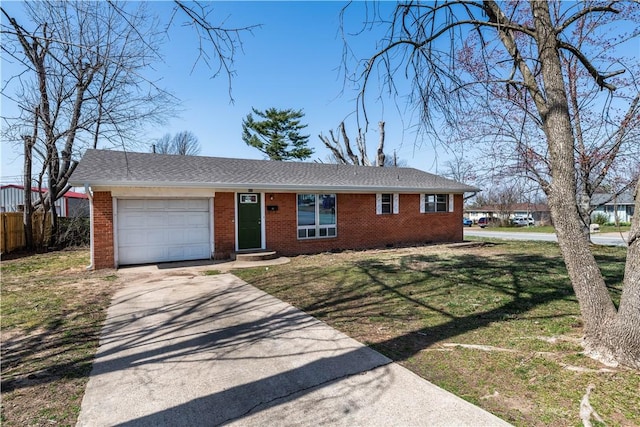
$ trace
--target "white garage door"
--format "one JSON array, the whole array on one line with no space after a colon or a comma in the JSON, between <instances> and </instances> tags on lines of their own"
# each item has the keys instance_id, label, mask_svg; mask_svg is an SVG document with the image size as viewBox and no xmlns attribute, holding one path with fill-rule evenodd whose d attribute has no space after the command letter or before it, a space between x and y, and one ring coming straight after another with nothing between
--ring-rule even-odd
<instances>
[{"instance_id":1,"label":"white garage door","mask_svg":"<svg viewBox=\"0 0 640 427\"><path fill-rule=\"evenodd\" d=\"M153 199L135 200L119 199L117 203L117 229L118 261L120 265L189 260L206 259L210 258L210 228L211 218L208 199Z\"/></svg>"}]
</instances>

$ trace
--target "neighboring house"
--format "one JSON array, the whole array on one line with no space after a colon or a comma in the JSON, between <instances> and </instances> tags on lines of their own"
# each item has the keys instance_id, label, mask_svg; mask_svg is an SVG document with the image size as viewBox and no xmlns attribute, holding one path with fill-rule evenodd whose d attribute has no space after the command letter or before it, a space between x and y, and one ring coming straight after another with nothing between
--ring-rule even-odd
<instances>
[{"instance_id":1,"label":"neighboring house","mask_svg":"<svg viewBox=\"0 0 640 427\"><path fill-rule=\"evenodd\" d=\"M591 216L592 222L598 214L603 214L607 216L609 223L620 223L618 222L630 223L634 214L634 202L632 194L628 192L614 197L614 194L597 193L592 196L591 201L591 205L596 207Z\"/></svg>"},{"instance_id":2,"label":"neighboring house","mask_svg":"<svg viewBox=\"0 0 640 427\"><path fill-rule=\"evenodd\" d=\"M122 265L198 259L228 259L238 252L250 250L272 250L287 256L337 250L462 241L463 194L479 189L415 169L185 156L94 150L87 150L71 178L71 184L89 189L92 213L92 264L94 268L110 268Z\"/></svg>"},{"instance_id":3,"label":"neighboring house","mask_svg":"<svg viewBox=\"0 0 640 427\"><path fill-rule=\"evenodd\" d=\"M61 217L89 217L89 203L87 194L70 191L68 191L54 203L57 215ZM22 212L24 209L24 186L11 184L0 187L0 212ZM32 188L31 198L33 203L37 202L41 199L38 188ZM47 189L42 189L43 197Z\"/></svg>"},{"instance_id":4,"label":"neighboring house","mask_svg":"<svg viewBox=\"0 0 640 427\"><path fill-rule=\"evenodd\" d=\"M479 218L486 217L497 218L504 221L508 221L516 217L531 217L535 221L536 225L545 225L551 223L551 217L549 208L547 204L524 203L516 203L504 206L498 205L490 205L478 207L465 208L465 216L472 220L476 223Z\"/></svg>"}]
</instances>

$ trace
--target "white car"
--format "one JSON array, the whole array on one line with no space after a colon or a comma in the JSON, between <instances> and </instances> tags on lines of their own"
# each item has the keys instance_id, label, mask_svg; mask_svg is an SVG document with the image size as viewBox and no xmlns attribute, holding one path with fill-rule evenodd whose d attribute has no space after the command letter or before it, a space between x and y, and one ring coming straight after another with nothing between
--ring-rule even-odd
<instances>
[{"instance_id":1,"label":"white car","mask_svg":"<svg viewBox=\"0 0 640 427\"><path fill-rule=\"evenodd\" d=\"M531 226L535 225L535 221L530 217L517 216L512 219L512 224L518 226Z\"/></svg>"}]
</instances>

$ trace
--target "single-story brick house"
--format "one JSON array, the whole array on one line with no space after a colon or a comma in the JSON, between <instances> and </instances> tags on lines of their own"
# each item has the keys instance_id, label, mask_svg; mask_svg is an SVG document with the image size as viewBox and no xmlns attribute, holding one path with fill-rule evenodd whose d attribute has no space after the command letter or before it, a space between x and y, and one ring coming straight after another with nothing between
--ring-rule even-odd
<instances>
[{"instance_id":1,"label":"single-story brick house","mask_svg":"<svg viewBox=\"0 0 640 427\"><path fill-rule=\"evenodd\" d=\"M92 263L94 268L110 268L124 265L200 259L228 259L238 252L253 250L272 250L286 256L335 250L386 247L439 242L462 242L463 193L480 191L476 188L412 168L390 168L312 163L169 155L88 149L71 178L72 185L84 186L90 196Z\"/></svg>"}]
</instances>

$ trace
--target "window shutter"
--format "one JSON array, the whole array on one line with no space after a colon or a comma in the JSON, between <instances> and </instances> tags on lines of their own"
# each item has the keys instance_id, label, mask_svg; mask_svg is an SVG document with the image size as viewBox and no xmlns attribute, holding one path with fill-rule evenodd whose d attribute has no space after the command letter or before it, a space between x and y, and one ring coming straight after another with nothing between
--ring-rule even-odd
<instances>
[{"instance_id":1,"label":"window shutter","mask_svg":"<svg viewBox=\"0 0 640 427\"><path fill-rule=\"evenodd\" d=\"M454 212L454 194L449 194L449 212Z\"/></svg>"},{"instance_id":2,"label":"window shutter","mask_svg":"<svg viewBox=\"0 0 640 427\"><path fill-rule=\"evenodd\" d=\"M393 214L398 214L399 212L399 194L395 193L393 195Z\"/></svg>"},{"instance_id":3,"label":"window shutter","mask_svg":"<svg viewBox=\"0 0 640 427\"><path fill-rule=\"evenodd\" d=\"M425 213L425 194L420 194L420 213Z\"/></svg>"},{"instance_id":4,"label":"window shutter","mask_svg":"<svg viewBox=\"0 0 640 427\"><path fill-rule=\"evenodd\" d=\"M378 215L382 214L382 195L381 193L377 193L376 196L376 214L378 214Z\"/></svg>"}]
</instances>

